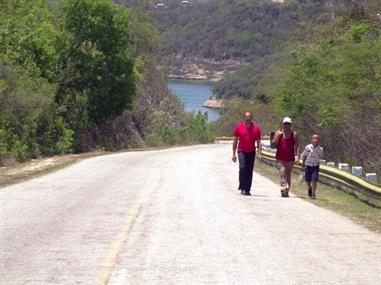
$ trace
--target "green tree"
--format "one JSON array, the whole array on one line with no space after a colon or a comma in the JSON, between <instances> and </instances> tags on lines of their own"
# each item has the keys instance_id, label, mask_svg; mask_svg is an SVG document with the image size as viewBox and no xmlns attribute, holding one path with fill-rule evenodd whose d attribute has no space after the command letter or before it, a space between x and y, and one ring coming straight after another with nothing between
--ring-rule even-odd
<instances>
[{"instance_id":1,"label":"green tree","mask_svg":"<svg viewBox=\"0 0 381 285\"><path fill-rule=\"evenodd\" d=\"M2 0L0 6L0 56L5 62L20 70L23 73L32 76L41 76L52 82L56 72L59 54L56 48L56 42L59 36L59 32L54 24L54 14L47 1L43 0L17 1L19 0Z\"/></svg>"},{"instance_id":2,"label":"green tree","mask_svg":"<svg viewBox=\"0 0 381 285\"><path fill-rule=\"evenodd\" d=\"M60 125L63 133L50 140L45 140L47 129L54 127L56 121L60 119L56 112L56 107L54 100L56 89L55 81L57 70L59 54L57 47L57 41L60 33L55 23L55 16L53 8L48 1L40 0L23 1L5 0L0 2L0 128L1 132L0 145L0 161L7 157L12 157L18 160L24 160L44 154L49 154L57 152L46 152L46 149L54 149L58 143L65 152L70 152L72 148L70 140L70 131L66 125ZM64 132L69 139L63 140Z\"/></svg>"},{"instance_id":3,"label":"green tree","mask_svg":"<svg viewBox=\"0 0 381 285\"><path fill-rule=\"evenodd\" d=\"M74 128L79 130L87 126L86 121L90 124L100 125L110 121L132 106L135 93L134 64L134 59L129 48L131 42L129 33L130 17L128 10L115 4L108 0L65 0L60 4L63 12L62 25L66 37L63 43L63 55L61 59L62 76L59 82L59 91L57 95L57 102L61 107L63 114L69 123L74 115L74 122L81 123Z\"/></svg>"}]
</instances>

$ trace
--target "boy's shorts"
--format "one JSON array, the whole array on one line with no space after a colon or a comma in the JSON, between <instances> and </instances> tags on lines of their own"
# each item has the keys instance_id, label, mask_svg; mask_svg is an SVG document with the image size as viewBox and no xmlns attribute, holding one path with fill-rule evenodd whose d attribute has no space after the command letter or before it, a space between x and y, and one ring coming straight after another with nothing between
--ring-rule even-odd
<instances>
[{"instance_id":1,"label":"boy's shorts","mask_svg":"<svg viewBox=\"0 0 381 285\"><path fill-rule=\"evenodd\" d=\"M319 165L317 166L306 166L305 169L305 181L309 182L314 181L318 181L319 175Z\"/></svg>"}]
</instances>

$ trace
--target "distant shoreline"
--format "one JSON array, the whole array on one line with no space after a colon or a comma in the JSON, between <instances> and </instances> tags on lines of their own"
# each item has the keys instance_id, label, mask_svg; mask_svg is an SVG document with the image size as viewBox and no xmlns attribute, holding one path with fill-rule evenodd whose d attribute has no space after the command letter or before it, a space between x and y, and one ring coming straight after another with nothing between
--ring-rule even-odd
<instances>
[{"instance_id":1,"label":"distant shoreline","mask_svg":"<svg viewBox=\"0 0 381 285\"><path fill-rule=\"evenodd\" d=\"M173 80L182 80L199 81L216 82L220 81L223 78L207 78L206 76L190 75L168 75L167 78Z\"/></svg>"},{"instance_id":2,"label":"distant shoreline","mask_svg":"<svg viewBox=\"0 0 381 285\"><path fill-rule=\"evenodd\" d=\"M223 106L223 101L220 99L218 99L212 98L208 100L203 103L202 106L207 108L216 109L221 109Z\"/></svg>"},{"instance_id":3,"label":"distant shoreline","mask_svg":"<svg viewBox=\"0 0 381 285\"><path fill-rule=\"evenodd\" d=\"M183 81L194 82L194 84L206 84L210 85L216 82L209 79L197 77L193 77L175 76L172 75L167 77L168 80L179 81ZM223 107L223 103L222 99L217 99L213 96L211 96L208 100L204 101L201 106L206 108L218 110L222 108Z\"/></svg>"}]
</instances>

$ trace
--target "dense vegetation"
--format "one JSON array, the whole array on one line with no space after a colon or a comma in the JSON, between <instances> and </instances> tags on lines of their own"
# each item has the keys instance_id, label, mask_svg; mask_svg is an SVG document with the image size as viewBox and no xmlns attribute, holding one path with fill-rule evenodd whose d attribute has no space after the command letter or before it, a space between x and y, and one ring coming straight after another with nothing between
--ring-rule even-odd
<instances>
[{"instance_id":1,"label":"dense vegetation","mask_svg":"<svg viewBox=\"0 0 381 285\"><path fill-rule=\"evenodd\" d=\"M293 2L285 6L281 5L274 5L271 1L260 0L256 1L209 1L203 4L199 4L186 7L180 4L171 6L167 9L157 9L154 13L159 28L162 33L162 39L165 44L164 49L165 54L172 53L186 57L212 58L217 60L230 59L237 59L248 61L270 54L293 36L293 30L297 28L299 23L308 19L311 13L316 14L321 14L324 6L318 4L313 1Z\"/></svg>"},{"instance_id":2,"label":"dense vegetation","mask_svg":"<svg viewBox=\"0 0 381 285\"><path fill-rule=\"evenodd\" d=\"M204 142L210 140L205 117L201 115L196 117L190 115L184 116L182 107L166 88L165 77L156 70L153 54L157 39L157 35L148 15L140 10L133 10L114 4L109 0L62 0L57 3L46 0L5 0L0 3L0 164L9 159L24 160L44 155L60 154L72 152L80 152L97 148L113 149L139 145L173 144L178 142L178 135L185 142ZM171 133L157 133L156 129L165 128L168 123L171 127Z\"/></svg>"},{"instance_id":3,"label":"dense vegetation","mask_svg":"<svg viewBox=\"0 0 381 285\"><path fill-rule=\"evenodd\" d=\"M381 44L381 24L380 19L371 17L361 6L353 6L344 17L338 19L331 26L326 26L316 39L296 45L291 51L291 55L287 65L281 67L283 75L277 79L272 87L268 86L269 92L273 98L275 105L279 107L281 112L295 118L296 124L305 136L315 130L321 133L326 147L328 157L336 157L340 160L364 165L381 173L381 148L379 142L381 138L381 62L380 58Z\"/></svg>"},{"instance_id":4,"label":"dense vegetation","mask_svg":"<svg viewBox=\"0 0 381 285\"><path fill-rule=\"evenodd\" d=\"M381 172L381 148L379 142L381 138L380 120L381 112L380 72L381 68L380 53L380 18L381 4L378 0L358 1L333 0L319 1L286 0L282 5L263 0L253 1L211 1L186 7L176 5L171 9L157 9L153 12L163 37L162 58L166 55L170 58L193 57L195 62L201 59L212 60L236 59L244 63L240 72L227 76L215 86L215 95L225 99L226 107L222 113L222 118L218 125L218 133L229 134L235 122L239 120L243 110L249 108L254 111L254 116L263 126L265 134L279 126L279 121L282 116L289 115L295 120L295 127L302 133L303 143L307 143L310 133L316 131L322 134L328 159L365 165L366 169Z\"/></svg>"},{"instance_id":5,"label":"dense vegetation","mask_svg":"<svg viewBox=\"0 0 381 285\"><path fill-rule=\"evenodd\" d=\"M153 13L162 36L162 47L160 55L161 59L168 58L173 61L173 57L190 57L194 59L237 60L243 64L252 63L237 75L227 78L216 86L216 95L222 97L240 96L248 100L256 90L252 87L258 84L261 74L265 72L267 66L279 60L277 53L283 51L288 44L297 40L303 41L308 39L311 32L316 31L320 25L327 23L344 14L352 1L348 0L305 1L301 0L286 0L284 4L275 4L271 1L265 0L250 1L246 0L234 1L215 1L211 0L200 3L196 0L194 5L184 7L180 1L163 1L168 5L168 9L154 9ZM363 3L377 11L377 0L371 1L356 1ZM254 94L259 98L264 94ZM253 75L248 78L247 73Z\"/></svg>"}]
</instances>

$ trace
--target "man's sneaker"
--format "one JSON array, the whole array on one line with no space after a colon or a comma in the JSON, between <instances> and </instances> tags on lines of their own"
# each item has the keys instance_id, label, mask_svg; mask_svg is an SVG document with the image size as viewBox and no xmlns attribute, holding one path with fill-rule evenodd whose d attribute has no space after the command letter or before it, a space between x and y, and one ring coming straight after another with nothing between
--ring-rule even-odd
<instances>
[{"instance_id":1,"label":"man's sneaker","mask_svg":"<svg viewBox=\"0 0 381 285\"><path fill-rule=\"evenodd\" d=\"M289 195L287 191L285 190L281 190L281 196L284 197L289 197Z\"/></svg>"},{"instance_id":2,"label":"man's sneaker","mask_svg":"<svg viewBox=\"0 0 381 285\"><path fill-rule=\"evenodd\" d=\"M310 199L316 199L316 197L315 193L312 193L310 197L312 198Z\"/></svg>"},{"instance_id":3,"label":"man's sneaker","mask_svg":"<svg viewBox=\"0 0 381 285\"><path fill-rule=\"evenodd\" d=\"M241 190L241 195L250 196L251 195L249 191Z\"/></svg>"},{"instance_id":4,"label":"man's sneaker","mask_svg":"<svg viewBox=\"0 0 381 285\"><path fill-rule=\"evenodd\" d=\"M309 188L308 191L308 196L311 197L312 197L312 188Z\"/></svg>"}]
</instances>

